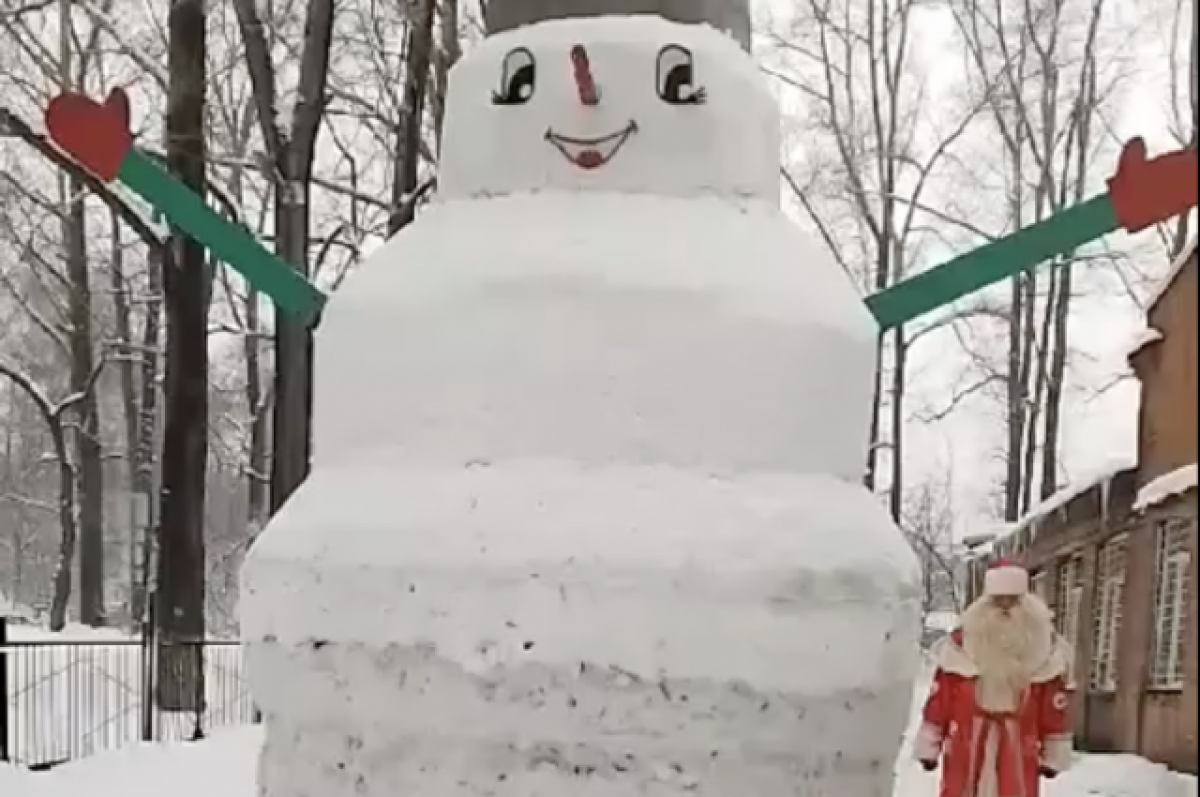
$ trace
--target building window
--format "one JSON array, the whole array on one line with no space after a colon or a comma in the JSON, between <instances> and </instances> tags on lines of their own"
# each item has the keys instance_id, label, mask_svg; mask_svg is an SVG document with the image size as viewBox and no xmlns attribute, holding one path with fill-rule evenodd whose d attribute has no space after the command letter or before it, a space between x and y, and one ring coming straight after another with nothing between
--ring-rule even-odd
<instances>
[{"instance_id":1,"label":"building window","mask_svg":"<svg viewBox=\"0 0 1200 797\"><path fill-rule=\"evenodd\" d=\"M1058 585L1055 613L1056 629L1072 647L1078 647L1080 611L1083 593L1082 572L1082 559L1077 555L1058 565Z\"/></svg>"},{"instance_id":2,"label":"building window","mask_svg":"<svg viewBox=\"0 0 1200 797\"><path fill-rule=\"evenodd\" d=\"M1094 617L1094 647L1091 665L1090 686L1093 692L1115 692L1117 680L1117 654L1123 609L1123 594L1126 570L1126 536L1122 535L1112 539L1101 548L1099 556Z\"/></svg>"},{"instance_id":3,"label":"building window","mask_svg":"<svg viewBox=\"0 0 1200 797\"><path fill-rule=\"evenodd\" d=\"M1183 684L1183 666L1189 585L1190 554L1188 548L1189 526L1181 521L1164 521L1157 526L1156 582L1154 613L1154 644L1149 685L1155 689L1172 690L1181 689Z\"/></svg>"}]
</instances>

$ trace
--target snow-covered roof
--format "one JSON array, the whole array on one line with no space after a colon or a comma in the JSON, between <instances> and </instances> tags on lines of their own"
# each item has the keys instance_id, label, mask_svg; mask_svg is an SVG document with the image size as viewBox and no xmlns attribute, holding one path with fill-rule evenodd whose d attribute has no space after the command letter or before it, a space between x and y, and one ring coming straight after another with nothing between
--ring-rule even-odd
<instances>
[{"instance_id":1,"label":"snow-covered roof","mask_svg":"<svg viewBox=\"0 0 1200 797\"><path fill-rule=\"evenodd\" d=\"M1112 480L1122 474L1135 468L1136 464L1130 458L1120 457L1114 459L1106 466L1096 470L1090 474L1071 483L1036 504L1017 521L1002 527L992 542L975 547L970 553L970 559L978 559L990 556L1003 547L1004 543L1023 531L1035 526L1044 519L1063 509L1074 499L1098 487L1102 490L1102 507L1107 507L1109 486Z\"/></svg>"},{"instance_id":2,"label":"snow-covered roof","mask_svg":"<svg viewBox=\"0 0 1200 797\"><path fill-rule=\"evenodd\" d=\"M1107 504L1107 489L1112 479L1124 472L1136 468L1136 463L1129 459L1122 458L1114 461L1109 465L1064 487L1035 505L1015 524L1014 532L1029 527L1065 507L1075 498L1099 486L1105 492L1103 504Z\"/></svg>"},{"instance_id":3,"label":"snow-covered roof","mask_svg":"<svg viewBox=\"0 0 1200 797\"><path fill-rule=\"evenodd\" d=\"M1197 463L1193 463L1162 475L1149 482L1140 489L1135 499L1134 506L1135 511L1141 511L1161 503L1169 499L1183 494L1197 487L1198 469Z\"/></svg>"},{"instance_id":4,"label":"snow-covered roof","mask_svg":"<svg viewBox=\"0 0 1200 797\"><path fill-rule=\"evenodd\" d=\"M1200 239L1194 234L1175 259L1164 278L1157 284L1147 299L1145 306L1149 311L1162 297L1172 283L1192 257L1196 255Z\"/></svg>"}]
</instances>

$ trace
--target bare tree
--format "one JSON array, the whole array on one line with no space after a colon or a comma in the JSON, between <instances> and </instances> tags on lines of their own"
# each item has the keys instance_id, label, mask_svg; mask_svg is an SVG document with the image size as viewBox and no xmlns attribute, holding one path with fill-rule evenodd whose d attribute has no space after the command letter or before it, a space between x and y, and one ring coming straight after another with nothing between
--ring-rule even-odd
<instances>
[{"instance_id":1,"label":"bare tree","mask_svg":"<svg viewBox=\"0 0 1200 797\"><path fill-rule=\"evenodd\" d=\"M1172 0L1169 55L1170 99L1172 136L1179 146L1194 149L1200 147L1200 15L1200 3L1196 0ZM1168 232L1166 241L1169 254L1172 259L1178 256L1187 244L1192 231L1194 212L1181 216Z\"/></svg>"},{"instance_id":2,"label":"bare tree","mask_svg":"<svg viewBox=\"0 0 1200 797\"><path fill-rule=\"evenodd\" d=\"M958 613L963 608L957 582L959 563L954 538L954 514L952 502L952 484L947 471L944 477L926 480L906 492L901 526L920 564L922 593L922 615L927 620L936 613Z\"/></svg>"},{"instance_id":3,"label":"bare tree","mask_svg":"<svg viewBox=\"0 0 1200 797\"><path fill-rule=\"evenodd\" d=\"M117 188L105 184L79 167L27 121L18 108L44 102L45 92L65 87L87 92L104 83L109 72L98 28L81 24L77 14L84 6L56 1L0 16L0 33L5 39L0 52L19 55L34 70L26 75L15 69L3 75L8 82L0 108L0 136L8 135L28 145L35 158L15 159L25 174L18 177L0 172L34 215L21 217L13 202L4 203L3 226L9 240L21 240L30 266L21 276L30 285L28 289L7 278L4 285L62 362L68 389L77 394L95 367L98 348L104 340L122 366L121 385L127 456L148 448L130 442L131 418L139 409L130 399L132 365L139 348L130 338L141 301L128 301L136 270L120 232L129 228L156 259L164 254L159 232ZM116 536L105 532L105 496L116 489L103 470L112 453L104 445L105 428L101 423L104 392L102 383L76 406L67 425L67 441L76 448L76 499L80 542L81 620L98 624L104 619L105 575L112 575L102 559ZM88 13L109 13L111 2L87 4ZM61 190L57 197L47 196L41 186L57 184ZM48 214L55 220L52 227L37 219L37 214ZM93 213L99 203L108 211L103 221ZM111 269L107 282L96 279L106 266ZM147 358L156 356L156 348L140 348ZM157 377L148 380L152 391L157 389ZM106 326L111 310L114 330ZM48 24L53 13L60 24ZM107 250L111 257L93 255Z\"/></svg>"},{"instance_id":4,"label":"bare tree","mask_svg":"<svg viewBox=\"0 0 1200 797\"><path fill-rule=\"evenodd\" d=\"M324 114L330 49L334 18L334 0L309 0L290 129L285 129L279 116L277 81L266 30L254 0L236 0L235 4L262 138L265 146L274 193L276 253L307 276L309 272L309 237L311 181L316 142ZM311 440L313 339L311 329L277 313L275 325L275 369L272 438L271 509L277 510L307 476L310 464Z\"/></svg>"},{"instance_id":5,"label":"bare tree","mask_svg":"<svg viewBox=\"0 0 1200 797\"><path fill-rule=\"evenodd\" d=\"M173 239L174 263L164 273L164 299L167 326L161 514L157 550L158 560L154 618L159 637L157 698L160 707L169 711L200 711L204 704L202 644L205 632L205 560L204 519L207 465L208 349L207 324L211 279L203 246L177 233ZM206 191L205 116L207 24L204 0L173 0L170 10L168 60L169 84L166 119L167 166L191 189L203 196Z\"/></svg>"},{"instance_id":6,"label":"bare tree","mask_svg":"<svg viewBox=\"0 0 1200 797\"><path fill-rule=\"evenodd\" d=\"M58 465L58 519L61 533L57 566L55 572L49 622L51 631L60 631L66 626L68 606L71 594L72 566L79 535L78 506L75 466L68 441L67 428L67 415L78 408L87 397L91 396L104 364L102 358L93 368L79 392L74 392L57 401L52 401L41 387L24 371L11 365L0 362L0 375L6 378L33 402L44 421L52 443L54 457Z\"/></svg>"},{"instance_id":7,"label":"bare tree","mask_svg":"<svg viewBox=\"0 0 1200 797\"><path fill-rule=\"evenodd\" d=\"M814 110L810 122L833 152L808 164L814 178L805 182L789 170L783 175L795 198L840 263L868 291L878 291L902 279L919 259L929 212L924 198L935 171L970 127L982 104L969 108L943 129L932 128L925 120L931 107L923 76L915 62L915 16L922 4L917 0L860 3L849 0L806 0L788 36L776 38L778 47L793 67L770 71L788 88L797 91ZM893 518L901 519L904 488L905 383L910 342L904 329L897 329L889 345L880 340L865 483L872 489L880 487L880 454L890 454L889 507ZM852 265L859 262L871 264L863 271Z\"/></svg>"},{"instance_id":8,"label":"bare tree","mask_svg":"<svg viewBox=\"0 0 1200 797\"><path fill-rule=\"evenodd\" d=\"M431 107L434 129L440 149L440 145L445 106L445 95L448 83L448 72L461 55L459 39L459 0L441 0L438 6L440 12L439 45L434 51L433 62L433 93Z\"/></svg>"},{"instance_id":9,"label":"bare tree","mask_svg":"<svg viewBox=\"0 0 1200 797\"><path fill-rule=\"evenodd\" d=\"M408 27L405 49L404 66L405 85L402 103L392 188L392 213L388 225L388 235L394 235L415 218L415 202L409 200L418 189L418 172L423 141L422 130L425 117L427 87L430 81L433 59L436 0L410 0L412 22Z\"/></svg>"},{"instance_id":10,"label":"bare tree","mask_svg":"<svg viewBox=\"0 0 1200 797\"><path fill-rule=\"evenodd\" d=\"M1105 103L1111 100L1118 75L1100 70L1106 60L1101 37L1106 0L1032 0L1018 7L977 0L954 10L967 53L968 72L978 92L987 98L988 119L996 137L988 150L1000 154L1003 170L986 176L1005 181L1005 212L996 222L1001 229L1013 230L1044 219L1081 200L1096 181L1092 166L1100 149L1094 131ZM1057 490L1062 416L1061 407L1069 348L1069 307L1074 294L1073 266L1081 257L1074 253L1058 260L1052 268L1023 274L1012 281L1005 327L1006 353L1002 366L975 352L971 358L983 371L976 385L1002 386L1005 415L1003 517L1013 522L1031 507L1036 495L1045 497Z\"/></svg>"},{"instance_id":11,"label":"bare tree","mask_svg":"<svg viewBox=\"0 0 1200 797\"><path fill-rule=\"evenodd\" d=\"M89 238L85 194L82 183L77 176L63 173L60 180L60 199L66 210L60 217L66 271L70 282L69 309L70 380L73 391L81 395L76 411L79 423L75 437L80 463L80 572L79 595L80 621L86 625L103 625L105 618L104 583L104 487L99 404L93 391L83 389L94 370L93 303L87 243ZM75 58L76 33L69 0L59 0L59 83L62 89L70 90L83 85L98 40L94 32Z\"/></svg>"}]
</instances>

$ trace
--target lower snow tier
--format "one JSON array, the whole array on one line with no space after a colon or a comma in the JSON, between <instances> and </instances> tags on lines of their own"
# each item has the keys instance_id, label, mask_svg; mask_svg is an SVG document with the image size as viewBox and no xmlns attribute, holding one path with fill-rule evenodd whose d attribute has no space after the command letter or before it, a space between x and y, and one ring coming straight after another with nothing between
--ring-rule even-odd
<instances>
[{"instance_id":1,"label":"lower snow tier","mask_svg":"<svg viewBox=\"0 0 1200 797\"><path fill-rule=\"evenodd\" d=\"M243 627L251 687L266 719L267 740L259 772L263 797L614 797L692 795L707 797L889 797L918 664L918 601L912 553L873 497L861 486L821 476L712 477L665 467L590 467L543 460L426 469L378 455L338 469L318 467L254 546L244 572Z\"/></svg>"}]
</instances>

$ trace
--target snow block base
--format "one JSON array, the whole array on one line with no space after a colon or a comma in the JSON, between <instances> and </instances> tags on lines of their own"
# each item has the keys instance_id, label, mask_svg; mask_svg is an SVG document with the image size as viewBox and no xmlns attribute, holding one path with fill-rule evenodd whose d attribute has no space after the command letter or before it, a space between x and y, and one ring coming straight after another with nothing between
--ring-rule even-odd
<instances>
[{"instance_id":1,"label":"snow block base","mask_svg":"<svg viewBox=\"0 0 1200 797\"><path fill-rule=\"evenodd\" d=\"M243 625L251 687L268 723L258 792L265 797L614 797L692 795L707 797L889 797L918 665L918 603L904 543L877 503L862 487L819 476L751 476L723 479L662 468L583 468L555 462L439 469L364 462L356 470L316 470L256 543L244 572ZM397 495L420 497L410 503L388 504Z\"/></svg>"},{"instance_id":2,"label":"snow block base","mask_svg":"<svg viewBox=\"0 0 1200 797\"><path fill-rule=\"evenodd\" d=\"M876 690L855 690L819 696L757 691L746 684L665 679L645 680L613 667L581 663L570 669L532 665L472 676L427 648L368 650L358 646L333 644L317 649L260 648L261 665L273 667L277 679L305 680L311 701L324 673L355 673L364 678L356 685L382 696L390 717L381 716L381 704L355 721L348 717L333 723L316 718L270 717L260 771L260 793L275 797L391 797L408 794L436 797L608 797L696 795L754 797L891 797L896 744L891 719L906 715L911 695L908 682L897 682ZM323 699L337 699L329 683Z\"/></svg>"}]
</instances>

